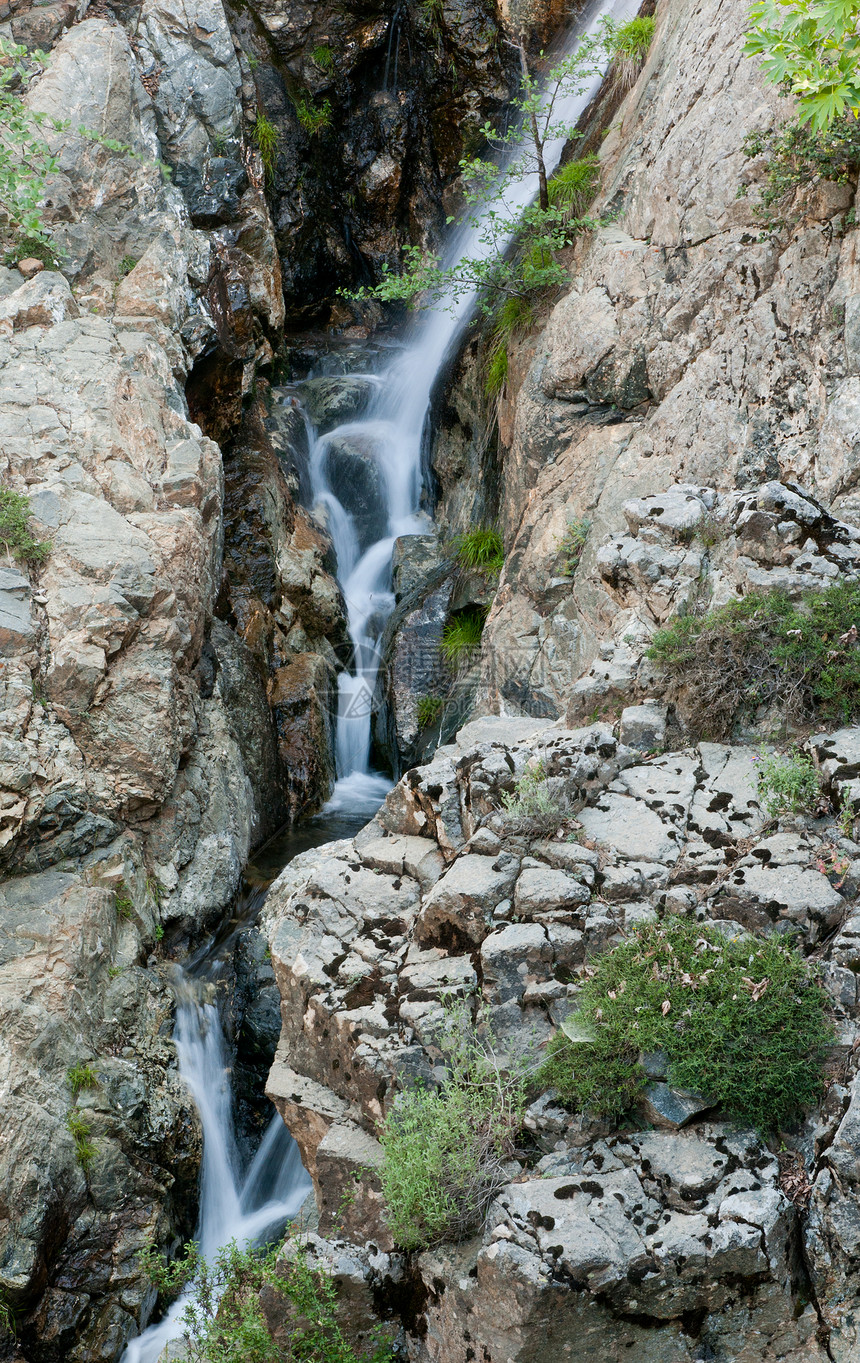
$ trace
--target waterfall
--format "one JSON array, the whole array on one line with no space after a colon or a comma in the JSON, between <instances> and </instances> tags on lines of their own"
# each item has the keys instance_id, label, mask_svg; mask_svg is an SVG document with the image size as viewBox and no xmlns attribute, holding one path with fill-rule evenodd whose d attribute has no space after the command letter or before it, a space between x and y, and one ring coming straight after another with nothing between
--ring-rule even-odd
<instances>
[{"instance_id":1,"label":"waterfall","mask_svg":"<svg viewBox=\"0 0 860 1363\"><path fill-rule=\"evenodd\" d=\"M423 311L400 353L379 374L364 416L318 436L311 428L311 480L314 503L328 524L338 559L338 578L344 593L355 659L353 672L340 675L337 729L337 784L327 809L355 808L360 802L372 813L390 784L370 768L372 700L380 661L379 643L394 602L389 583L394 540L430 529L419 511L422 445L434 386L441 369L475 310L476 294L463 294ZM384 522L375 541L362 547L355 518L331 484L330 454L341 445L374 465L384 498ZM497 240L493 248L482 242L483 223L501 204L488 204L480 221L454 230L442 260L447 267L464 258L480 259L511 244ZM622 22L637 12L633 0L605 0L586 9L566 43L566 51L573 51L582 34L594 32L605 15ZM600 86L602 75L596 75L582 94L571 94L556 101L554 119L566 126L574 125ZM502 202L505 216L515 220L537 195L537 173L508 186ZM557 168L566 140L563 136L545 145L544 156L548 173Z\"/></svg>"},{"instance_id":2,"label":"waterfall","mask_svg":"<svg viewBox=\"0 0 860 1363\"><path fill-rule=\"evenodd\" d=\"M203 1138L197 1240L204 1258L210 1262L217 1251L234 1239L239 1244L257 1243L280 1230L297 1213L312 1184L302 1165L298 1150L279 1115L275 1112L248 1171L242 1174L235 1138L228 1052L217 1006L200 1000L193 980L182 974L177 989L178 1002L174 1034L181 1075L192 1094L200 1116ZM166 1344L182 1335L181 1317L188 1297L180 1297L160 1322L147 1329L127 1346L121 1363L156 1363Z\"/></svg>"}]
</instances>

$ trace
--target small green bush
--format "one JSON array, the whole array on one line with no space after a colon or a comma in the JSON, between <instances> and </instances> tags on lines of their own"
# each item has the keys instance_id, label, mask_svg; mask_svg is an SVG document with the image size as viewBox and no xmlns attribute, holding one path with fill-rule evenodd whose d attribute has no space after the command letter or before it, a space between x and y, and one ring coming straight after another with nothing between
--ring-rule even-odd
<instances>
[{"instance_id":1,"label":"small green bush","mask_svg":"<svg viewBox=\"0 0 860 1363\"><path fill-rule=\"evenodd\" d=\"M841 583L793 602L782 592L755 592L701 616L682 615L656 634L647 653L683 690L693 726L699 733L722 738L741 715L752 715L759 705L777 705L787 718L797 721L817 713L847 721L860 707L860 648L855 646L852 627L860 621L860 584Z\"/></svg>"},{"instance_id":2,"label":"small green bush","mask_svg":"<svg viewBox=\"0 0 860 1363\"><path fill-rule=\"evenodd\" d=\"M759 801L770 816L775 817L790 813L814 812L822 796L816 770L811 759L796 751L786 756L768 755L763 749L755 759Z\"/></svg>"},{"instance_id":3,"label":"small green bush","mask_svg":"<svg viewBox=\"0 0 860 1363\"><path fill-rule=\"evenodd\" d=\"M507 827L513 832L547 835L556 832L561 824L571 817L572 811L568 801L559 798L555 784L548 781L544 762L537 762L534 766L526 770L517 783L512 793L505 793L501 796Z\"/></svg>"},{"instance_id":4,"label":"small green bush","mask_svg":"<svg viewBox=\"0 0 860 1363\"><path fill-rule=\"evenodd\" d=\"M669 1058L669 1078L676 1086L704 1093L730 1116L767 1131L779 1128L816 1101L822 1086L821 1064L832 1034L825 994L801 956L775 935L760 941L740 933L732 940L709 926L670 917L661 923L640 925L630 939L598 958L593 973L583 986L580 1005L572 1020L590 1041L573 1041L560 1032L551 1043L539 1078L571 1106L618 1118L630 1108L647 1082L639 1052L664 1050Z\"/></svg>"},{"instance_id":5,"label":"small green bush","mask_svg":"<svg viewBox=\"0 0 860 1363\"><path fill-rule=\"evenodd\" d=\"M472 659L480 649L483 630L486 617L486 609L471 605L450 619L443 630L441 650L448 663L455 666Z\"/></svg>"},{"instance_id":6,"label":"small green bush","mask_svg":"<svg viewBox=\"0 0 860 1363\"><path fill-rule=\"evenodd\" d=\"M66 1117L66 1125L73 1138L76 1156L78 1161L85 1173L89 1170L97 1152L95 1146L90 1140L91 1129L88 1123L77 1110L71 1110Z\"/></svg>"},{"instance_id":7,"label":"small green bush","mask_svg":"<svg viewBox=\"0 0 860 1363\"><path fill-rule=\"evenodd\" d=\"M337 1291L332 1279L312 1267L305 1252L300 1250L291 1261L280 1261L281 1249L259 1250L239 1247L235 1241L219 1250L210 1264L203 1260L196 1245L188 1244L179 1260L169 1263L152 1248L139 1255L142 1270L168 1301L187 1288L191 1296L180 1314L185 1349L190 1363L392 1363L391 1348L382 1342L368 1354L359 1356L345 1337L336 1318ZM287 1340L277 1344L268 1330L259 1295L264 1289L288 1299L293 1327Z\"/></svg>"},{"instance_id":8,"label":"small green bush","mask_svg":"<svg viewBox=\"0 0 860 1363\"><path fill-rule=\"evenodd\" d=\"M449 1058L451 1077L439 1091L416 1088L401 1095L386 1118L379 1138L385 1155L380 1176L386 1216L396 1243L404 1249L417 1249L464 1239L481 1228L493 1198L508 1179L503 1166L511 1156L522 1121L525 1102L523 1077L503 1071L487 1031L480 1035L464 1004L450 1008L440 1047Z\"/></svg>"},{"instance_id":9,"label":"small green bush","mask_svg":"<svg viewBox=\"0 0 860 1363\"><path fill-rule=\"evenodd\" d=\"M454 548L457 560L461 567L481 572L489 576L497 576L501 571L504 564L504 548L501 533L494 527L485 526L470 531L457 537L454 542Z\"/></svg>"},{"instance_id":10,"label":"small green bush","mask_svg":"<svg viewBox=\"0 0 860 1363\"><path fill-rule=\"evenodd\" d=\"M67 1070L66 1080L75 1100L82 1091L98 1087L98 1077L90 1065L78 1063Z\"/></svg>"},{"instance_id":11,"label":"small green bush","mask_svg":"<svg viewBox=\"0 0 860 1363\"><path fill-rule=\"evenodd\" d=\"M570 518L568 522L567 529L558 543L558 550L563 562L561 571L563 575L572 577L575 573L580 561L585 545L590 527L590 520L583 518Z\"/></svg>"},{"instance_id":12,"label":"small green bush","mask_svg":"<svg viewBox=\"0 0 860 1363\"><path fill-rule=\"evenodd\" d=\"M29 531L28 524L31 512L29 499L24 495L18 494L7 488L0 487L0 540L5 546L7 552L21 562L41 563L46 559L51 548L50 542L36 540Z\"/></svg>"},{"instance_id":13,"label":"small green bush","mask_svg":"<svg viewBox=\"0 0 860 1363\"><path fill-rule=\"evenodd\" d=\"M765 231L772 232L793 224L800 215L793 205L798 190L811 188L821 181L855 185L860 168L860 119L847 115L835 121L827 130L815 130L795 122L780 127L754 131L747 134L743 146L744 155L749 158L765 157L765 181L761 196L753 211ZM747 186L739 190L739 197L746 197Z\"/></svg>"},{"instance_id":14,"label":"small green bush","mask_svg":"<svg viewBox=\"0 0 860 1363\"><path fill-rule=\"evenodd\" d=\"M263 112L259 111L256 116L252 129L252 137L260 153L265 175L267 180L273 180L277 164L278 148L280 139L278 131Z\"/></svg>"},{"instance_id":15,"label":"small green bush","mask_svg":"<svg viewBox=\"0 0 860 1363\"><path fill-rule=\"evenodd\" d=\"M316 105L309 97L301 97L294 100L294 105L299 122L303 130L311 137L315 137L331 126L332 118L332 107L330 101L326 98Z\"/></svg>"},{"instance_id":16,"label":"small green bush","mask_svg":"<svg viewBox=\"0 0 860 1363\"><path fill-rule=\"evenodd\" d=\"M579 160L572 160L560 168L548 182L549 206L563 209L567 217L579 219L583 216L593 200L599 184L600 174L600 161L596 153Z\"/></svg>"},{"instance_id":17,"label":"small green bush","mask_svg":"<svg viewBox=\"0 0 860 1363\"><path fill-rule=\"evenodd\" d=\"M423 729L434 723L444 710L445 703L443 698L433 695L426 695L419 698L416 709L416 717L419 728Z\"/></svg>"}]
</instances>

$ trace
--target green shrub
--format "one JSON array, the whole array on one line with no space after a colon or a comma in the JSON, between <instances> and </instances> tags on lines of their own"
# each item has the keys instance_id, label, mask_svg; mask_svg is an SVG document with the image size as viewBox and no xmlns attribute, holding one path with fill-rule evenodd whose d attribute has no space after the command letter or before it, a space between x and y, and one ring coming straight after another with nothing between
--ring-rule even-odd
<instances>
[{"instance_id":1,"label":"green shrub","mask_svg":"<svg viewBox=\"0 0 860 1363\"><path fill-rule=\"evenodd\" d=\"M294 100L294 105L300 125L309 137L315 137L331 126L332 118L332 107L328 98L315 105L309 97L301 97Z\"/></svg>"},{"instance_id":2,"label":"green shrub","mask_svg":"<svg viewBox=\"0 0 860 1363\"><path fill-rule=\"evenodd\" d=\"M556 783L548 781L544 764L540 761L532 767L527 769L517 783L512 793L504 793L501 798L505 816L505 821L511 831L536 835L548 835L556 832L561 824L571 816L572 811L568 801L558 796Z\"/></svg>"},{"instance_id":3,"label":"green shrub","mask_svg":"<svg viewBox=\"0 0 860 1363\"><path fill-rule=\"evenodd\" d=\"M561 573L566 576L573 576L579 564L585 545L590 527L590 520L583 518L570 518L568 522L567 529L558 543L558 549L563 561Z\"/></svg>"},{"instance_id":4,"label":"green shrub","mask_svg":"<svg viewBox=\"0 0 860 1363\"><path fill-rule=\"evenodd\" d=\"M93 1143L89 1140L91 1129L88 1123L77 1110L71 1110L66 1117L66 1125L73 1138L77 1160L86 1174L89 1169L97 1152Z\"/></svg>"},{"instance_id":5,"label":"green shrub","mask_svg":"<svg viewBox=\"0 0 860 1363\"><path fill-rule=\"evenodd\" d=\"M385 1119L380 1136L384 1157L380 1178L387 1219L396 1243L404 1249L416 1249L464 1239L481 1228L493 1198L508 1179L503 1166L512 1154L524 1111L524 1085L521 1076L505 1073L486 1033L481 1038L464 1004L449 1010L441 1047L449 1057L450 1078L440 1090L414 1089L401 1095Z\"/></svg>"},{"instance_id":6,"label":"green shrub","mask_svg":"<svg viewBox=\"0 0 860 1363\"><path fill-rule=\"evenodd\" d=\"M786 756L768 755L763 749L755 759L759 800L766 812L772 817L801 812L814 812L821 798L821 792L816 769L811 759L796 751Z\"/></svg>"},{"instance_id":7,"label":"green shrub","mask_svg":"<svg viewBox=\"0 0 860 1363\"><path fill-rule=\"evenodd\" d=\"M124 881L120 881L114 894L115 909L118 918L125 920L131 919L134 905Z\"/></svg>"},{"instance_id":8,"label":"green shrub","mask_svg":"<svg viewBox=\"0 0 860 1363\"><path fill-rule=\"evenodd\" d=\"M443 698L433 695L426 695L419 698L416 708L416 717L419 728L423 729L434 723L444 710L445 704Z\"/></svg>"},{"instance_id":9,"label":"green shrub","mask_svg":"<svg viewBox=\"0 0 860 1363\"><path fill-rule=\"evenodd\" d=\"M614 58L614 68L617 80L624 90L631 88L644 64L655 32L656 20L654 16L642 16L633 19L613 30L610 42L610 50Z\"/></svg>"},{"instance_id":10,"label":"green shrub","mask_svg":"<svg viewBox=\"0 0 860 1363\"><path fill-rule=\"evenodd\" d=\"M457 537L454 542L454 548L457 560L461 567L471 570L475 570L490 576L497 576L501 571L504 564L504 548L501 533L494 527L478 527Z\"/></svg>"},{"instance_id":11,"label":"green shrub","mask_svg":"<svg viewBox=\"0 0 860 1363\"><path fill-rule=\"evenodd\" d=\"M139 1257L145 1274L169 1301L187 1287L191 1296L180 1314L185 1350L191 1363L391 1363L391 1349L382 1342L369 1354L359 1356L345 1337L336 1319L337 1291L329 1276L313 1268L304 1252L299 1250L291 1260L279 1260L281 1249L261 1251L231 1243L217 1252L211 1264L203 1260L196 1245L187 1244L182 1258L170 1264L152 1248ZM259 1295L265 1290L288 1299L292 1327L289 1338L277 1344L268 1330Z\"/></svg>"},{"instance_id":12,"label":"green shrub","mask_svg":"<svg viewBox=\"0 0 860 1363\"><path fill-rule=\"evenodd\" d=\"M67 1070L66 1080L75 1100L81 1092L87 1089L92 1089L98 1087L98 1077L90 1065L78 1063Z\"/></svg>"},{"instance_id":13,"label":"green shrub","mask_svg":"<svg viewBox=\"0 0 860 1363\"><path fill-rule=\"evenodd\" d=\"M855 184L860 170L860 119L846 116L835 121L829 128L818 131L796 123L747 133L743 147L744 154L749 158L766 157L765 186L753 213L766 231L774 231L794 223L799 214L791 210L797 190L809 188L822 181ZM741 197L746 195L748 188L744 187L738 192Z\"/></svg>"},{"instance_id":14,"label":"green shrub","mask_svg":"<svg viewBox=\"0 0 860 1363\"><path fill-rule=\"evenodd\" d=\"M569 218L582 218L597 192L600 176L600 161L596 153L582 159L570 161L559 169L548 183L549 200L551 207L562 208Z\"/></svg>"},{"instance_id":15,"label":"green shrub","mask_svg":"<svg viewBox=\"0 0 860 1363\"><path fill-rule=\"evenodd\" d=\"M448 663L454 666L471 659L480 649L482 634L487 612L483 607L470 606L457 614L448 621L443 631L441 650Z\"/></svg>"},{"instance_id":16,"label":"green shrub","mask_svg":"<svg viewBox=\"0 0 860 1363\"><path fill-rule=\"evenodd\" d=\"M832 1035L825 994L800 955L774 935L762 941L742 934L730 939L707 925L672 918L636 928L630 939L600 957L583 988L580 1005L572 1021L589 1040L573 1041L560 1032L552 1041L539 1078L571 1106L619 1118L630 1108L647 1081L639 1053L663 1049L669 1058L669 1080L678 1087L702 1092L730 1116L767 1131L779 1128L816 1101L822 1086L821 1064Z\"/></svg>"},{"instance_id":17,"label":"green shrub","mask_svg":"<svg viewBox=\"0 0 860 1363\"><path fill-rule=\"evenodd\" d=\"M860 619L860 584L842 583L793 603L783 592L755 592L701 616L682 615L656 634L647 653L683 690L693 726L700 733L722 738L739 716L752 714L759 705L778 705L787 718L797 721L816 712L847 721L860 708L860 648L856 647L853 627Z\"/></svg>"},{"instance_id":18,"label":"green shrub","mask_svg":"<svg viewBox=\"0 0 860 1363\"><path fill-rule=\"evenodd\" d=\"M40 563L44 561L51 549L50 541L38 541L29 533L30 503L28 497L18 494L7 488L0 487L0 540L5 546L7 552L22 562Z\"/></svg>"},{"instance_id":19,"label":"green shrub","mask_svg":"<svg viewBox=\"0 0 860 1363\"><path fill-rule=\"evenodd\" d=\"M277 166L278 148L280 138L277 130L263 111L258 111L252 129L252 137L260 153L265 175L267 180L272 180Z\"/></svg>"}]
</instances>

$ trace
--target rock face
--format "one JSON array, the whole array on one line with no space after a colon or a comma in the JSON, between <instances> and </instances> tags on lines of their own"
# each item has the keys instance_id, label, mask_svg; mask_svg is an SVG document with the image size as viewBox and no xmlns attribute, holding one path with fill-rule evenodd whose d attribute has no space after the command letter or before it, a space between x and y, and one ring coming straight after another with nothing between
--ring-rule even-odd
<instances>
[{"instance_id":1,"label":"rock face","mask_svg":"<svg viewBox=\"0 0 860 1363\"><path fill-rule=\"evenodd\" d=\"M781 542L759 540L749 515L736 545L705 554L682 520L629 525L628 504L674 489L699 488L739 504L774 483L803 488L852 525L856 451L857 355L852 321L859 283L851 187L824 183L799 195L793 228L763 237L756 214L765 168L742 154L745 134L785 122L791 110L763 81L756 63L741 54L748 11L741 2L699 7L672 0L660 9L647 64L601 140L599 128L587 132L600 153L603 183L593 211L612 210L613 223L581 238L574 253L571 285L536 332L511 349L508 385L499 409L499 451L482 439L478 363L466 352L455 392L448 397L434 459L445 522L457 532L487 514L485 498L495 482L507 553L506 569L486 627L480 706L494 712L562 716L575 683L593 667L594 685L579 714L590 715L604 693L614 704L638 669L636 640L665 616L662 585L676 598L709 589L708 562L735 553L752 563L732 573L740 588L798 566L782 578L793 589L828 575L815 562L808 577L803 551L815 532ZM637 539L640 554L653 532L654 554L635 590L620 591L605 559L608 540ZM573 579L564 571L563 541L571 521L589 521L588 539ZM658 561L657 544L679 559ZM845 565L827 551L834 575Z\"/></svg>"},{"instance_id":2,"label":"rock face","mask_svg":"<svg viewBox=\"0 0 860 1363\"><path fill-rule=\"evenodd\" d=\"M547 1040L574 1007L578 978L592 956L621 940L634 924L671 912L692 915L729 932L792 932L821 955L839 1026L833 1086L795 1142L812 1202L808 1216L786 1194L785 1169L760 1137L723 1121L707 1102L670 1089L659 1056L652 1056L639 1133L569 1114L549 1092L535 1098L525 1117L534 1148L492 1207L483 1235L463 1246L421 1254L409 1268L427 1292L420 1321L406 1321L410 1359L448 1361L474 1348L489 1361L634 1356L648 1360L849 1359L856 1348L853 1319L857 1282L844 1190L857 1156L853 1064L843 1059L859 1035L853 901L860 878L860 846L842 837L832 821L790 820L774 832L758 804L751 748L710 743L648 758L622 744L605 723L578 729L500 718L474 721L429 763L408 773L355 841L330 844L296 859L276 883L264 908L274 970L282 1000L282 1034L268 1089L298 1141L315 1184L321 1233L391 1254L393 1248L373 1174L382 1154L374 1137L398 1090L438 1080L443 998L478 996L502 1051L537 1063ZM524 832L503 813L501 796L538 760L582 831L578 843ZM830 784L852 777L854 729L813 740L830 757ZM363 1168L359 1196L343 1211L343 1194Z\"/></svg>"}]
</instances>

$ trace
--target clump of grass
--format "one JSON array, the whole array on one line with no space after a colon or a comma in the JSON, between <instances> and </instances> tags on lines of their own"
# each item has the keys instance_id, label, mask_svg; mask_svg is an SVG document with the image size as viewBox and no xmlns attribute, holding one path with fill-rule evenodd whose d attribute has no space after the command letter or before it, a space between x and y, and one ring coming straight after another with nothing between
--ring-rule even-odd
<instances>
[{"instance_id":1,"label":"clump of grass","mask_svg":"<svg viewBox=\"0 0 860 1363\"><path fill-rule=\"evenodd\" d=\"M91 1133L91 1129L88 1123L76 1110L71 1110L66 1117L66 1125L72 1136L74 1141L76 1157L85 1173L89 1170L97 1152L95 1147L89 1138Z\"/></svg>"},{"instance_id":2,"label":"clump of grass","mask_svg":"<svg viewBox=\"0 0 860 1363\"><path fill-rule=\"evenodd\" d=\"M485 393L490 398L497 397L504 388L509 368L509 349L511 340L518 334L526 332L535 324L534 308L527 298L515 295L506 299L496 313L491 327L485 375Z\"/></svg>"},{"instance_id":3,"label":"clump of grass","mask_svg":"<svg viewBox=\"0 0 860 1363\"><path fill-rule=\"evenodd\" d=\"M561 575L572 577L575 573L580 561L585 545L590 527L590 521L585 518L570 518L565 532L558 542L558 551L562 559Z\"/></svg>"},{"instance_id":4,"label":"clump of grass","mask_svg":"<svg viewBox=\"0 0 860 1363\"><path fill-rule=\"evenodd\" d=\"M449 664L456 666L471 659L480 649L483 630L486 617L486 610L476 606L470 606L456 614L445 626L441 645L442 653Z\"/></svg>"},{"instance_id":5,"label":"clump of grass","mask_svg":"<svg viewBox=\"0 0 860 1363\"><path fill-rule=\"evenodd\" d=\"M566 218L581 218L589 207L597 191L600 175L600 163L597 155L593 154L581 159L570 161L559 169L548 182L548 189L550 207L563 209Z\"/></svg>"},{"instance_id":6,"label":"clump of grass","mask_svg":"<svg viewBox=\"0 0 860 1363\"><path fill-rule=\"evenodd\" d=\"M776 818L786 814L809 812L814 812L821 799L821 792L815 767L811 759L796 751L784 756L768 755L763 749L756 758L757 784L759 801L770 816Z\"/></svg>"},{"instance_id":7,"label":"clump of grass","mask_svg":"<svg viewBox=\"0 0 860 1363\"><path fill-rule=\"evenodd\" d=\"M134 269L138 262L138 259L130 255L125 255L120 262L118 268L118 275L120 279L124 278Z\"/></svg>"},{"instance_id":8,"label":"clump of grass","mask_svg":"<svg viewBox=\"0 0 860 1363\"><path fill-rule=\"evenodd\" d=\"M332 118L332 108L331 103L327 98L316 104L307 97L302 96L294 100L294 105L301 128L311 137L315 137L331 126Z\"/></svg>"},{"instance_id":9,"label":"clump of grass","mask_svg":"<svg viewBox=\"0 0 860 1363\"><path fill-rule=\"evenodd\" d=\"M28 526L31 513L29 498L8 488L0 487L0 541L6 547L7 556L13 557L20 562L41 563L47 558L51 548L50 541L37 541L30 532Z\"/></svg>"},{"instance_id":10,"label":"clump of grass","mask_svg":"<svg viewBox=\"0 0 860 1363\"><path fill-rule=\"evenodd\" d=\"M631 1108L647 1081L639 1053L663 1049L669 1058L669 1081L679 1087L703 1093L730 1116L766 1131L777 1130L816 1101L822 1089L822 1062L832 1035L825 993L800 955L775 936L760 941L740 933L732 940L707 925L673 918L636 927L630 939L598 958L593 973L582 988L580 1007L570 1020L587 1039L574 1041L561 1032L552 1041L539 1078L572 1107L619 1118Z\"/></svg>"},{"instance_id":11,"label":"clump of grass","mask_svg":"<svg viewBox=\"0 0 860 1363\"><path fill-rule=\"evenodd\" d=\"M321 70L325 72L332 72L334 65L334 55L332 49L326 45L318 45L313 50L311 54L312 61Z\"/></svg>"},{"instance_id":12,"label":"clump of grass","mask_svg":"<svg viewBox=\"0 0 860 1363\"><path fill-rule=\"evenodd\" d=\"M448 1008L441 1047L449 1062L450 1077L440 1090L413 1089L401 1096L386 1118L379 1138L385 1153L380 1178L387 1219L396 1243L404 1249L417 1249L464 1239L481 1229L491 1202L508 1178L503 1165L512 1156L525 1105L523 1076L504 1070L485 1022L479 1030L464 1003Z\"/></svg>"},{"instance_id":13,"label":"clump of grass","mask_svg":"<svg viewBox=\"0 0 860 1363\"><path fill-rule=\"evenodd\" d=\"M118 918L125 920L131 919L134 905L124 881L121 881L117 887L114 895L115 909Z\"/></svg>"},{"instance_id":14,"label":"clump of grass","mask_svg":"<svg viewBox=\"0 0 860 1363\"><path fill-rule=\"evenodd\" d=\"M556 832L561 824L571 817L572 810L567 799L559 795L557 781L547 779L545 764L541 760L525 771L512 792L502 794L506 825L511 832L545 836Z\"/></svg>"},{"instance_id":15,"label":"clump of grass","mask_svg":"<svg viewBox=\"0 0 860 1363\"><path fill-rule=\"evenodd\" d=\"M260 153L265 175L267 180L273 180L277 165L278 147L280 138L277 130L263 111L258 111L252 129L252 137Z\"/></svg>"},{"instance_id":16,"label":"clump of grass","mask_svg":"<svg viewBox=\"0 0 860 1363\"><path fill-rule=\"evenodd\" d=\"M860 622L860 584L841 583L793 602L784 592L755 592L700 616L683 614L655 635L647 654L675 681L697 732L722 738L740 716L751 716L759 705L776 705L787 718L796 722L817 712L846 721L860 709L860 649L854 627Z\"/></svg>"},{"instance_id":17,"label":"clump of grass","mask_svg":"<svg viewBox=\"0 0 860 1363\"><path fill-rule=\"evenodd\" d=\"M656 20L654 16L642 16L633 19L615 29L611 37L611 48L614 58L614 67L617 81L624 90L631 89L645 62L655 30Z\"/></svg>"},{"instance_id":18,"label":"clump of grass","mask_svg":"<svg viewBox=\"0 0 860 1363\"><path fill-rule=\"evenodd\" d=\"M98 1079L91 1065L78 1063L67 1070L66 1080L75 1100L82 1091L98 1087Z\"/></svg>"},{"instance_id":19,"label":"clump of grass","mask_svg":"<svg viewBox=\"0 0 860 1363\"><path fill-rule=\"evenodd\" d=\"M426 695L419 698L416 708L416 717L419 728L423 729L433 724L442 713L445 705L443 698L433 695Z\"/></svg>"},{"instance_id":20,"label":"clump of grass","mask_svg":"<svg viewBox=\"0 0 860 1363\"><path fill-rule=\"evenodd\" d=\"M457 560L461 567L480 572L488 576L498 576L504 564L504 547L501 534L497 528L490 526L483 526L467 532L457 537L454 542L454 548Z\"/></svg>"}]
</instances>

